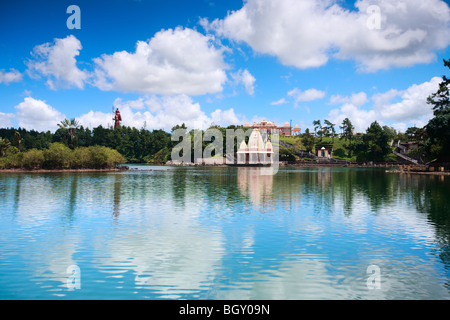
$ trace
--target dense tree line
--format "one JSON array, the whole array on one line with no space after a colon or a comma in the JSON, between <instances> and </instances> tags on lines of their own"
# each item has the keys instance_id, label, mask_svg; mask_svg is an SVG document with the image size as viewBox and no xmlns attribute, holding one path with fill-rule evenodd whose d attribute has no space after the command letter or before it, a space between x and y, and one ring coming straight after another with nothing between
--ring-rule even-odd
<instances>
[{"instance_id":1,"label":"dense tree line","mask_svg":"<svg viewBox=\"0 0 450 320\"><path fill-rule=\"evenodd\" d=\"M29 131L22 128L16 129L12 128L6 129L0 129L0 137L9 144L12 149L18 152L22 152L33 149L40 150L48 149L52 143L60 143L72 149L80 147L102 146L117 150L121 154L125 157L126 161L130 163L157 162L164 162L168 160L172 146L170 134L162 130L157 130L151 131L124 126L114 129L98 126L92 130L81 126L71 129L61 127L53 133L49 131L45 132L38 132L34 130ZM0 142L0 155L1 157L2 147Z\"/></svg>"},{"instance_id":2,"label":"dense tree line","mask_svg":"<svg viewBox=\"0 0 450 320\"><path fill-rule=\"evenodd\" d=\"M122 126L115 129L99 126L91 130L82 126L77 126L76 122L68 119L55 133L47 132L28 131L24 129L0 129L0 157L5 155L5 150L9 149L9 153L19 153L34 150L27 155L26 159L32 156L42 160L40 151L46 150L56 143L72 150L97 146L110 148L118 151L124 158L127 163L164 163L170 159L173 148L179 144L181 140L172 141L172 134L161 130L152 131ZM392 155L389 143L392 139L399 138L399 134L393 128L381 127L376 121L369 127L366 133L353 135L353 126L348 118L342 123L343 134L336 135L334 128L329 130L322 130L322 133L312 133L307 129L300 137L304 151L314 152L314 145L326 139L333 141L335 137L339 136L341 140L346 140L342 148L335 148L335 155L344 159L363 161L388 161ZM191 145L191 162L194 162L195 153L194 148L199 142L204 152L212 140L205 139L205 131L197 130L188 131L183 123L172 128L172 133L178 129L185 130L185 136L189 136ZM247 131L246 142L248 142L248 128L233 125L226 128L217 126L210 127L221 131L223 147L222 152L226 153L226 129L242 129L244 133ZM295 150L280 146L279 155L281 160L295 161ZM234 152L238 149L238 141L234 138ZM78 150L74 155L81 155ZM329 121L324 122L329 125Z\"/></svg>"}]
</instances>

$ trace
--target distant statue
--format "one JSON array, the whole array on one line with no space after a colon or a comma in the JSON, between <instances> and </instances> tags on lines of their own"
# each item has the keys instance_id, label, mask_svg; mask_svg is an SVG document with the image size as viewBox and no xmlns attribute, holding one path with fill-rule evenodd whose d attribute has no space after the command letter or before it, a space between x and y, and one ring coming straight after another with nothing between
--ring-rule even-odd
<instances>
[{"instance_id":1,"label":"distant statue","mask_svg":"<svg viewBox=\"0 0 450 320\"><path fill-rule=\"evenodd\" d=\"M120 126L120 122L122 121L121 115L119 109L117 108L115 112L115 115L113 119L114 121L114 129Z\"/></svg>"}]
</instances>

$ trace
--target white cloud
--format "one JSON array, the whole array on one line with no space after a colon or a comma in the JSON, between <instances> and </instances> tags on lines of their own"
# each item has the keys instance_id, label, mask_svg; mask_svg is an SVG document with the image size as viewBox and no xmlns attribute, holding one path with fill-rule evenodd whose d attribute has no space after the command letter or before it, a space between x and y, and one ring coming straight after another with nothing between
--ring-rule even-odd
<instances>
[{"instance_id":1,"label":"white cloud","mask_svg":"<svg viewBox=\"0 0 450 320\"><path fill-rule=\"evenodd\" d=\"M386 69L392 66L400 67L409 66L419 63L430 63L436 58L434 51L445 48L450 44L450 7L442 0L430 0L426 1L416 0L387 1L383 0L359 0L355 5L361 12L366 13L368 6L379 6L382 22L380 30L373 30L355 29L340 45L340 50L335 57L346 59L355 59L359 63L362 70L371 72L381 69ZM367 13L359 18L363 23L367 23ZM351 41L352 37L358 41Z\"/></svg>"},{"instance_id":2,"label":"white cloud","mask_svg":"<svg viewBox=\"0 0 450 320\"><path fill-rule=\"evenodd\" d=\"M33 77L43 76L47 77L47 85L54 90L60 87L76 87L82 89L89 77L89 72L78 69L76 58L79 55L82 48L81 43L75 36L70 35L62 39L54 39L54 44L47 43L34 47L32 54L35 60L31 60L27 63L29 75Z\"/></svg>"},{"instance_id":3,"label":"white cloud","mask_svg":"<svg viewBox=\"0 0 450 320\"><path fill-rule=\"evenodd\" d=\"M355 132L365 132L372 122L377 121L377 113L373 110L365 110L358 107L350 103L346 103L338 109L334 109L330 111L329 116L331 122L336 124L340 126L345 118L349 118L355 128Z\"/></svg>"},{"instance_id":4,"label":"white cloud","mask_svg":"<svg viewBox=\"0 0 450 320\"><path fill-rule=\"evenodd\" d=\"M134 100L123 102L124 101L120 98L118 98L114 101L113 105L116 107L128 106L133 109L141 110L145 108L147 104L147 103L143 97L141 97L136 100Z\"/></svg>"},{"instance_id":5,"label":"white cloud","mask_svg":"<svg viewBox=\"0 0 450 320\"><path fill-rule=\"evenodd\" d=\"M249 95L253 95L254 93L254 84L256 80L252 74L246 69L244 70L240 70L236 73L232 73L231 76L234 80L236 84L238 84L242 83L245 87L246 91Z\"/></svg>"},{"instance_id":6,"label":"white cloud","mask_svg":"<svg viewBox=\"0 0 450 320\"><path fill-rule=\"evenodd\" d=\"M344 97L340 95L332 95L330 98L330 104L335 104L350 103L358 107L364 104L368 101L367 96L365 92L360 92L355 94L353 94L349 97Z\"/></svg>"},{"instance_id":7,"label":"white cloud","mask_svg":"<svg viewBox=\"0 0 450 320\"><path fill-rule=\"evenodd\" d=\"M158 32L148 42L138 41L134 53L123 51L108 55L104 54L99 58L93 59L96 65L94 85L103 90L115 90L125 92L131 92L173 95L180 94L197 95L220 92L227 79L225 71L227 67L223 60L223 53L226 49L222 47L216 48L213 36L205 36L194 30L177 28Z\"/></svg>"},{"instance_id":8,"label":"white cloud","mask_svg":"<svg viewBox=\"0 0 450 320\"><path fill-rule=\"evenodd\" d=\"M332 57L340 59L352 59L356 61L360 69L366 71L375 71L392 67L399 67L431 62L435 57L434 50L445 48L450 44L450 11L448 5L440 0L357 0L355 6L358 10L350 11L340 6L338 0L281 0L247 0L240 10L230 12L224 19L209 22L205 19L201 19L201 23L207 31L214 31L217 35L248 44L256 52L275 56L285 65L294 66L301 69L322 66ZM380 10L380 29L368 28L368 20L373 17L366 12L370 5L376 5Z\"/></svg>"},{"instance_id":9,"label":"white cloud","mask_svg":"<svg viewBox=\"0 0 450 320\"><path fill-rule=\"evenodd\" d=\"M11 117L12 118L15 116L12 114L4 113L0 112L0 128L7 128L12 127Z\"/></svg>"},{"instance_id":10,"label":"white cloud","mask_svg":"<svg viewBox=\"0 0 450 320\"><path fill-rule=\"evenodd\" d=\"M293 97L295 101L295 105L296 105L300 102L304 102L316 100L324 98L326 94L324 91L321 91L313 88L302 91L297 88L294 89L288 92L288 96Z\"/></svg>"},{"instance_id":11,"label":"white cloud","mask_svg":"<svg viewBox=\"0 0 450 320\"><path fill-rule=\"evenodd\" d=\"M388 104L380 104L378 99L374 107L383 119L395 120L396 121L417 122L417 126L424 126L433 116L432 106L426 103L427 97L437 90L440 82L442 82L442 78L438 77L434 77L429 81L418 85L414 84L404 91L391 91L388 93L392 94L396 92L401 101L396 103Z\"/></svg>"},{"instance_id":12,"label":"white cloud","mask_svg":"<svg viewBox=\"0 0 450 320\"><path fill-rule=\"evenodd\" d=\"M96 111L90 110L89 112L82 115L76 118L80 123L80 124L86 128L90 128L91 129L100 126L100 125L106 128L107 128L113 125L113 114L111 113L105 113L100 111ZM122 111L123 107L122 109L119 109Z\"/></svg>"},{"instance_id":13,"label":"white cloud","mask_svg":"<svg viewBox=\"0 0 450 320\"><path fill-rule=\"evenodd\" d=\"M279 105L287 103L287 100L284 98L282 98L276 101L271 102L270 104L273 105Z\"/></svg>"},{"instance_id":14,"label":"white cloud","mask_svg":"<svg viewBox=\"0 0 450 320\"><path fill-rule=\"evenodd\" d=\"M0 83L3 83L8 84L12 82L18 82L22 80L22 74L18 71L12 68L11 68L9 72L5 72L4 70L0 70Z\"/></svg>"},{"instance_id":15,"label":"white cloud","mask_svg":"<svg viewBox=\"0 0 450 320\"><path fill-rule=\"evenodd\" d=\"M63 114L46 103L44 101L35 99L31 97L26 97L24 101L15 106L17 112L14 117L18 120L19 127L26 128L27 130L46 131L55 131L57 128L57 124L65 118Z\"/></svg>"},{"instance_id":16,"label":"white cloud","mask_svg":"<svg viewBox=\"0 0 450 320\"><path fill-rule=\"evenodd\" d=\"M442 78L434 77L429 81L419 84L414 84L405 90L400 90L392 89L385 92L375 94L371 97L372 105L371 109L363 109L362 106L368 102L366 94L362 92L350 97L333 96L330 102L339 103L344 103L341 107L330 111L329 116L334 123L341 124L346 117L350 119L358 132L364 132L373 121L377 121L381 124L386 124L392 126L398 130L404 131L408 127L413 126L424 127L433 116L432 106L427 104L427 97L437 90Z\"/></svg>"},{"instance_id":17,"label":"white cloud","mask_svg":"<svg viewBox=\"0 0 450 320\"><path fill-rule=\"evenodd\" d=\"M123 120L121 125L139 128L145 128L150 130L159 129L170 130L174 125L185 123L188 128L206 129L212 124L225 126L231 124L242 123L232 109L225 110L217 109L209 116L202 111L199 103L195 103L192 98L186 95L166 96L158 96L152 95L152 96L130 101L124 101L121 99L116 99L114 103L114 107L119 108ZM100 125L107 127L113 124L113 117L112 113L107 113L90 111L77 118L83 126L92 128ZM146 106L138 111L133 106L137 104Z\"/></svg>"},{"instance_id":18,"label":"white cloud","mask_svg":"<svg viewBox=\"0 0 450 320\"><path fill-rule=\"evenodd\" d=\"M239 124L242 122L235 113L233 108L226 110L217 109L213 112L211 114L211 119L213 124L222 126L226 126L234 124L234 125Z\"/></svg>"}]
</instances>

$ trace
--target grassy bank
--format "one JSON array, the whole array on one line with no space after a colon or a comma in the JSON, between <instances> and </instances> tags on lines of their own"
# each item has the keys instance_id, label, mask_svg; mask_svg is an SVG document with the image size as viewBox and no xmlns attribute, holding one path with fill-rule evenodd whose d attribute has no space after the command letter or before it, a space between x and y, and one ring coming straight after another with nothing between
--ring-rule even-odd
<instances>
[{"instance_id":1,"label":"grassy bank","mask_svg":"<svg viewBox=\"0 0 450 320\"><path fill-rule=\"evenodd\" d=\"M5 156L0 157L0 169L50 170L87 169L109 169L114 168L120 164L125 163L125 158L116 150L109 148L100 146L80 147L73 150L61 143L52 143L49 148L44 150L32 149L25 152L13 152L15 151L6 152Z\"/></svg>"}]
</instances>

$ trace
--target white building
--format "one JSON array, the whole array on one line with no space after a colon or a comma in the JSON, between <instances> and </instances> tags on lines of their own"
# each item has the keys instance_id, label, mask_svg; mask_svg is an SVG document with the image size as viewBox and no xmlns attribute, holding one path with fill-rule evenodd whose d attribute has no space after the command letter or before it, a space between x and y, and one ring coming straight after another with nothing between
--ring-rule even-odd
<instances>
[{"instance_id":1,"label":"white building","mask_svg":"<svg viewBox=\"0 0 450 320\"><path fill-rule=\"evenodd\" d=\"M273 162L273 154L274 154L272 145L269 139L265 142L263 138L259 129L253 129L248 141L248 146L245 142L245 140L242 141L239 148L237 152L237 165L271 165Z\"/></svg>"}]
</instances>

